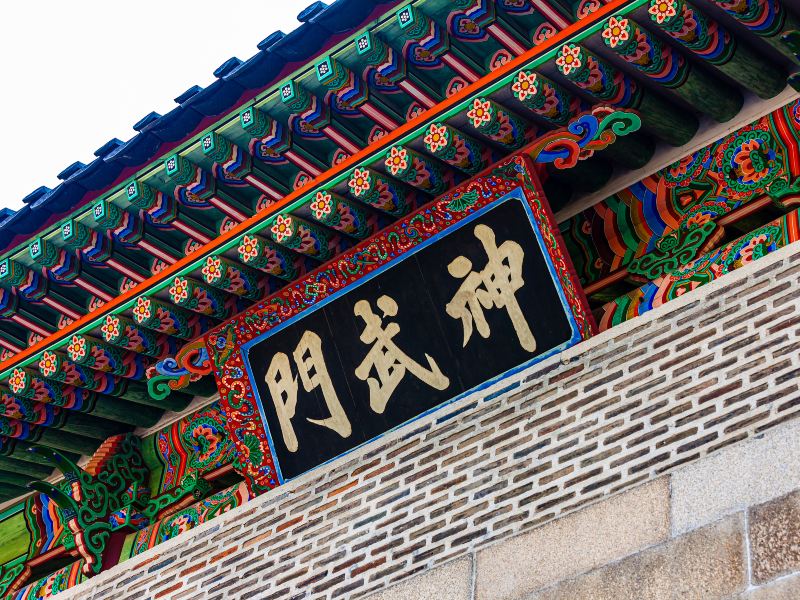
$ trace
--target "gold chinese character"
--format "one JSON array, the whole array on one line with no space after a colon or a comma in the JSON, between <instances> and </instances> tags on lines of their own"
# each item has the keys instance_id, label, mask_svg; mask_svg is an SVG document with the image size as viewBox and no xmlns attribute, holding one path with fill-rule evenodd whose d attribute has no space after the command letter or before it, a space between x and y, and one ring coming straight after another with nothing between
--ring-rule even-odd
<instances>
[{"instance_id":1,"label":"gold chinese character","mask_svg":"<svg viewBox=\"0 0 800 600\"><path fill-rule=\"evenodd\" d=\"M464 256L457 257L448 266L448 271L453 277L465 280L452 299L446 306L446 313L456 319L461 319L464 332L463 348L467 345L473 330L473 322L481 337L488 338L491 332L483 311L495 308L501 309L505 308L510 318L522 348L533 353L536 348L536 341L521 310L515 294L525 283L522 277L522 265L524 254L522 247L514 241L506 241L497 248L494 230L480 223L474 230L474 235L482 244L488 258L486 266L481 272L472 271L472 262Z\"/></svg>"},{"instance_id":2,"label":"gold chinese character","mask_svg":"<svg viewBox=\"0 0 800 600\"><path fill-rule=\"evenodd\" d=\"M383 312L383 317L374 314L368 301L362 300L355 304L354 313L365 321L365 328L360 337L365 344L374 344L362 362L355 370L355 375L363 381L367 381L370 392L370 408L378 414L382 414L390 397L405 375L407 370L423 382L435 389L444 390L449 386L449 379L441 371L436 363L429 355L425 354L429 369L426 369L399 349L392 339L400 332L399 324L392 322L387 323L385 329L382 325L383 318L397 316L398 306L394 299L384 295L377 300L377 306ZM377 374L377 379L369 376L373 367Z\"/></svg>"},{"instance_id":3,"label":"gold chinese character","mask_svg":"<svg viewBox=\"0 0 800 600\"><path fill-rule=\"evenodd\" d=\"M304 390L310 392L318 387L320 388L331 416L325 419L306 419L310 422L331 429L344 438L351 436L352 428L334 389L322 353L322 342L319 336L313 332L305 331L293 354ZM298 451L299 444L291 420L295 415L298 391L297 377L292 375L290 360L285 353L279 352L274 355L265 377L277 414L285 444L290 452Z\"/></svg>"}]
</instances>

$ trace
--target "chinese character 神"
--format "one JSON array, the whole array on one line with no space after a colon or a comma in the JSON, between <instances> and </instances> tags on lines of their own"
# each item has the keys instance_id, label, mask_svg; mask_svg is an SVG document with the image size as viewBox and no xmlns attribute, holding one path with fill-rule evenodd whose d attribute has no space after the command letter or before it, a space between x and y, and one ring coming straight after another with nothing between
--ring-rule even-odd
<instances>
[{"instance_id":1,"label":"chinese character \u795e","mask_svg":"<svg viewBox=\"0 0 800 600\"><path fill-rule=\"evenodd\" d=\"M464 331L463 348L471 338L474 325L481 337L488 338L491 332L483 311L495 308L506 310L510 318L522 348L533 353L536 348L536 341L514 295L525 283L522 277L522 265L524 254L522 247L514 241L507 241L497 247L494 230L480 223L474 230L474 234L481 242L488 258L486 266L481 272L472 271L472 262L464 256L457 257L448 266L448 271L453 277L464 280L461 286L446 307L447 314L456 319L461 319Z\"/></svg>"},{"instance_id":2,"label":"chinese character \u795e","mask_svg":"<svg viewBox=\"0 0 800 600\"><path fill-rule=\"evenodd\" d=\"M352 431L351 425L339 400L330 378L323 356L321 339L315 332L305 331L293 354L304 389L307 393L319 387L331 416L325 419L306 419L310 422L331 429L344 438L349 437ZM297 452L299 445L291 420L295 415L298 391L297 377L292 375L290 360L285 353L279 352L274 355L265 377L277 414L285 444L290 452Z\"/></svg>"},{"instance_id":3,"label":"chinese character \u795e","mask_svg":"<svg viewBox=\"0 0 800 600\"><path fill-rule=\"evenodd\" d=\"M368 301L362 300L356 303L353 313L363 319L366 325L359 339L366 344L374 344L362 362L355 370L355 374L360 380L367 381L370 392L370 407L375 413L382 414L390 397L408 371L423 382L437 390L445 390L449 385L449 378L443 374L436 363L429 355L425 354L429 369L416 362L398 348L393 339L400 331L399 324L392 322L387 323L384 329L382 322L384 318L397 316L398 306L394 299L384 295L377 300L377 305L383 314L382 318L374 313ZM368 376L374 367L378 379Z\"/></svg>"}]
</instances>

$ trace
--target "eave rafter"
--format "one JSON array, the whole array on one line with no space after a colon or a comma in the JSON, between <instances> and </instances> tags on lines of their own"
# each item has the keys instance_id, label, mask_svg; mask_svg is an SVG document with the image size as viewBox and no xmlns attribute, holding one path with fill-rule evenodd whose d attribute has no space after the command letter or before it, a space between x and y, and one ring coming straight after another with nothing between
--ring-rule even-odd
<instances>
[{"instance_id":1,"label":"eave rafter","mask_svg":"<svg viewBox=\"0 0 800 600\"><path fill-rule=\"evenodd\" d=\"M54 231L33 240L25 263L9 258L1 266L0 348L14 356L0 364L0 382L22 374L72 388L121 412L141 410L140 419L148 420L148 405L177 410L189 403L187 395L164 393L177 386L196 394L210 391L197 379L207 372L198 336L222 320L250 306L504 156L522 148L540 162L548 194L558 203L583 184L599 188L611 172L609 160L628 168L641 168L652 156L656 140L679 147L698 131L697 113L723 121L739 111L742 86L767 95L780 88L781 68L765 64L763 80L756 82L740 70L718 74L705 49L682 37L671 23L644 22L646 0L610 2L570 25L567 11L533 0L524 12L487 0L460 0L425 12L426 2L408 4L259 97L101 199ZM625 135L643 125L643 132L622 138L600 158L584 127L601 126L616 108L632 116ZM608 31L619 25L626 39L643 40L666 65L633 56L629 47ZM416 63L422 55L445 76L434 79ZM695 114L678 108L664 94L689 102ZM557 147L558 140L585 149L580 155ZM151 400L142 382L149 369L151 390L161 401ZM748 63L747 46L736 47L740 65ZM9 425L0 433L23 441ZM84 356L73 350L81 343L91 350ZM16 422L39 427L34 416ZM575 142L576 130L587 139ZM180 379L180 386L162 384Z\"/></svg>"},{"instance_id":2,"label":"eave rafter","mask_svg":"<svg viewBox=\"0 0 800 600\"><path fill-rule=\"evenodd\" d=\"M490 75L482 79L474 89L462 89L439 103L434 110L429 110L419 120L405 123L379 140L366 150L356 149L356 155L345 159L311 181L308 187L291 191L284 197L220 235L204 247L203 256L192 255L176 260L151 277L117 297L90 316L83 316L54 335L48 337L46 341L26 350L0 366L3 371L0 378L6 379L14 365L31 363L46 347L58 346L57 342L77 332L87 333L97 329L101 326L106 314L120 313L133 307L138 296L164 289L174 276L185 275L201 270L207 255L222 254L218 251L227 245L229 250L246 233L253 233L254 225L303 200L305 190L313 189L338 178L338 183L358 165L386 150L396 141L406 141L417 130L417 138L423 129L418 122L431 120L435 116L453 111L454 107L465 103L470 95L482 87L490 85L526 63L537 58L539 63L543 62L559 43L584 30L594 22L598 22L616 6L621 7L626 3L622 0L593 13L591 20L570 25L562 32L527 52L513 62L502 65ZM96 230L88 228L83 221L73 220L72 230L79 228L90 230L82 237L91 239L104 236L95 235ZM126 247L127 255L120 255L127 263L136 252ZM80 250L87 254L97 247L84 243ZM141 239L127 242L128 246L135 245L147 240L144 234ZM137 274L138 269L127 267L130 274ZM151 185L147 178L135 180ZM159 250L148 243L148 250ZM123 262L119 260L118 265L127 268ZM118 231L115 240L124 234ZM157 188L156 193L168 193Z\"/></svg>"}]
</instances>

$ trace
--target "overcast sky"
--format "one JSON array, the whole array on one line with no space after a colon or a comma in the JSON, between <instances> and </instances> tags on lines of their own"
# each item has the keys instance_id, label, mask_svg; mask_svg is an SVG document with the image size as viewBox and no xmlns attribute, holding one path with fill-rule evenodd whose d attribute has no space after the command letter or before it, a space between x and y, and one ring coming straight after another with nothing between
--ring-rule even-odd
<instances>
[{"instance_id":1,"label":"overcast sky","mask_svg":"<svg viewBox=\"0 0 800 600\"><path fill-rule=\"evenodd\" d=\"M213 81L212 71L233 55L245 61L257 51L256 44L276 29L287 32L299 25L295 17L313 0L191 0L173 1L29 0L25 2L3 2L0 24L0 90L0 207L19 208L23 197L41 185L52 187L58 184L57 174L75 161L91 162L94 151L114 136L124 141L135 135L130 126L152 110L163 114L174 107L173 99L194 84L204 87Z\"/></svg>"}]
</instances>

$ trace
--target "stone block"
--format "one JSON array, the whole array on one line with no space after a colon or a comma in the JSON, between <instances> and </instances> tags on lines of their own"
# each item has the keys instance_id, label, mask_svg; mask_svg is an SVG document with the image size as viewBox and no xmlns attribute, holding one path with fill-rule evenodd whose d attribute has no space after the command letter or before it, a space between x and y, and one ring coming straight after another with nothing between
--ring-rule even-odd
<instances>
[{"instance_id":1,"label":"stone block","mask_svg":"<svg viewBox=\"0 0 800 600\"><path fill-rule=\"evenodd\" d=\"M672 540L664 544L552 587L530 596L517 596L532 600L575 600L579 599L608 600L722 600L740 592L746 587L746 578L744 548L744 514L739 514Z\"/></svg>"},{"instance_id":2,"label":"stone block","mask_svg":"<svg viewBox=\"0 0 800 600\"><path fill-rule=\"evenodd\" d=\"M749 512L749 525L753 583L759 584L796 571L800 571L800 490L773 501L751 508Z\"/></svg>"},{"instance_id":3,"label":"stone block","mask_svg":"<svg viewBox=\"0 0 800 600\"><path fill-rule=\"evenodd\" d=\"M465 557L451 562L411 578L396 585L368 596L368 600L419 600L425 598L441 600L471 600L472 582L472 557Z\"/></svg>"},{"instance_id":4,"label":"stone block","mask_svg":"<svg viewBox=\"0 0 800 600\"><path fill-rule=\"evenodd\" d=\"M767 585L746 592L737 597L736 600L798 600L800 597L800 573L793 576L782 578Z\"/></svg>"},{"instance_id":5,"label":"stone block","mask_svg":"<svg viewBox=\"0 0 800 600\"><path fill-rule=\"evenodd\" d=\"M724 449L698 462L673 472L671 478L671 514L673 535L677 535L717 520L723 516L768 501L786 494L797 488L800 481L800 422L795 421L765 433L761 439L754 438Z\"/></svg>"},{"instance_id":6,"label":"stone block","mask_svg":"<svg viewBox=\"0 0 800 600\"><path fill-rule=\"evenodd\" d=\"M592 569L631 554L667 539L669 534L668 482L666 478L661 478L650 483L616 496L536 529L529 533L506 540L479 552L477 559L477 577L476 600L511 600L560 580Z\"/></svg>"}]
</instances>

